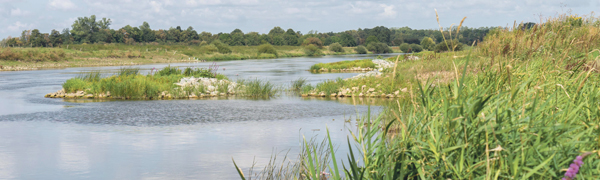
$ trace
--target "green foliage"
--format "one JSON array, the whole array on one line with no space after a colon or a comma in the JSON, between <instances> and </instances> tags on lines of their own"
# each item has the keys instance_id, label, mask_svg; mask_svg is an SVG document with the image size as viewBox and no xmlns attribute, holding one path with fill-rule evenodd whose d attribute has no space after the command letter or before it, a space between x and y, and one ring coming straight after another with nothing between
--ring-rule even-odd
<instances>
[{"instance_id":1,"label":"green foliage","mask_svg":"<svg viewBox=\"0 0 600 180\"><path fill-rule=\"evenodd\" d=\"M407 43L402 43L399 47L400 50L404 53L408 53L410 48L410 45Z\"/></svg>"},{"instance_id":2,"label":"green foliage","mask_svg":"<svg viewBox=\"0 0 600 180\"><path fill-rule=\"evenodd\" d=\"M316 46L312 44L310 44L304 47L304 51L307 56L317 56L321 55L321 49Z\"/></svg>"},{"instance_id":3,"label":"green foliage","mask_svg":"<svg viewBox=\"0 0 600 180\"><path fill-rule=\"evenodd\" d=\"M416 53L423 51L423 49L421 45L415 44L411 44L410 47L410 51Z\"/></svg>"},{"instance_id":4,"label":"green foliage","mask_svg":"<svg viewBox=\"0 0 600 180\"><path fill-rule=\"evenodd\" d=\"M63 89L65 89L65 92L70 93L79 91L83 91L88 86L88 82L85 81L79 78L71 78L73 79L69 79L64 83L62 85Z\"/></svg>"},{"instance_id":5,"label":"green foliage","mask_svg":"<svg viewBox=\"0 0 600 180\"><path fill-rule=\"evenodd\" d=\"M303 86L307 85L307 79L305 78L299 78L299 79L292 81L292 85L291 89L295 91L300 91L303 87Z\"/></svg>"},{"instance_id":6,"label":"green foliage","mask_svg":"<svg viewBox=\"0 0 600 180\"><path fill-rule=\"evenodd\" d=\"M314 45L315 46L319 48L320 50L323 46L323 45L322 41L318 38L314 37L310 37L306 39L305 39L303 43L301 44L304 46Z\"/></svg>"},{"instance_id":7,"label":"green foliage","mask_svg":"<svg viewBox=\"0 0 600 180\"><path fill-rule=\"evenodd\" d=\"M367 48L368 50L376 54L388 53L392 53L392 49L391 48L386 45L388 44L382 43L372 43L367 46Z\"/></svg>"},{"instance_id":8,"label":"green foliage","mask_svg":"<svg viewBox=\"0 0 600 180\"><path fill-rule=\"evenodd\" d=\"M420 45L421 45L423 49L429 50L433 50L435 46L435 42L430 37L426 37L422 39Z\"/></svg>"},{"instance_id":9,"label":"green foliage","mask_svg":"<svg viewBox=\"0 0 600 180\"><path fill-rule=\"evenodd\" d=\"M219 53L224 54L228 54L232 53L232 51L228 45L223 43L218 40L214 40L216 41L213 41L212 45L214 45L217 49Z\"/></svg>"},{"instance_id":10,"label":"green foliage","mask_svg":"<svg viewBox=\"0 0 600 180\"><path fill-rule=\"evenodd\" d=\"M317 72L322 69L335 70L347 69L356 67L365 68L375 68L375 64L373 63L371 59L363 59L363 60L343 61L328 63L319 63L312 66L311 66L310 70L313 72Z\"/></svg>"},{"instance_id":11,"label":"green foliage","mask_svg":"<svg viewBox=\"0 0 600 180\"><path fill-rule=\"evenodd\" d=\"M157 75L162 76L168 76L177 74L181 74L182 73L181 70L176 67L171 67L170 65L166 67L156 73Z\"/></svg>"},{"instance_id":12,"label":"green foliage","mask_svg":"<svg viewBox=\"0 0 600 180\"><path fill-rule=\"evenodd\" d=\"M237 81L238 85L242 85L243 89L242 87L240 94L244 96L255 97L270 97L275 95L278 91L273 84L268 81L258 80L259 79L255 79L253 80L243 80Z\"/></svg>"},{"instance_id":13,"label":"green foliage","mask_svg":"<svg viewBox=\"0 0 600 180\"><path fill-rule=\"evenodd\" d=\"M378 38L376 36L370 35L372 36L367 37L365 44L370 45L368 44L374 43L378 43L380 42Z\"/></svg>"},{"instance_id":14,"label":"green foliage","mask_svg":"<svg viewBox=\"0 0 600 180\"><path fill-rule=\"evenodd\" d=\"M361 54L367 54L367 50L364 46L360 45L355 48L356 53Z\"/></svg>"},{"instance_id":15,"label":"green foliage","mask_svg":"<svg viewBox=\"0 0 600 180\"><path fill-rule=\"evenodd\" d=\"M137 68L120 68L118 72L117 71L117 76L122 76L135 75L139 74L139 70L141 69Z\"/></svg>"},{"instance_id":16,"label":"green foliage","mask_svg":"<svg viewBox=\"0 0 600 180\"><path fill-rule=\"evenodd\" d=\"M457 40L454 40L450 41L446 41L438 43L434 48L434 51L438 52L451 51L461 51L463 48L463 44L461 43ZM448 49L449 48L451 49Z\"/></svg>"},{"instance_id":17,"label":"green foliage","mask_svg":"<svg viewBox=\"0 0 600 180\"><path fill-rule=\"evenodd\" d=\"M344 52L344 50L340 44L336 42L337 43L334 43L330 45L329 46L329 50L335 52Z\"/></svg>"},{"instance_id":18,"label":"green foliage","mask_svg":"<svg viewBox=\"0 0 600 180\"><path fill-rule=\"evenodd\" d=\"M258 53L261 54L261 53L272 54L276 56L278 55L277 51L276 50L272 45L268 44L263 44L258 47Z\"/></svg>"},{"instance_id":19,"label":"green foliage","mask_svg":"<svg viewBox=\"0 0 600 180\"><path fill-rule=\"evenodd\" d=\"M334 93L338 93L340 88L342 87L342 84L338 82L341 82L339 81L332 80L328 80L317 84L315 89L316 89L317 92L323 92L327 95L333 94Z\"/></svg>"}]
</instances>

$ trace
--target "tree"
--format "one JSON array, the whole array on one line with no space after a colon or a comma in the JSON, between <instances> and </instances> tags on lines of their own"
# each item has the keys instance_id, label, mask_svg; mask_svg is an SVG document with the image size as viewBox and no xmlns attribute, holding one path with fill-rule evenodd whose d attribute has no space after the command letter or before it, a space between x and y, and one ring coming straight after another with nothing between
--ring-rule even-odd
<instances>
[{"instance_id":1,"label":"tree","mask_svg":"<svg viewBox=\"0 0 600 180\"><path fill-rule=\"evenodd\" d=\"M336 42L337 43L334 43L330 45L329 46L329 50L335 52L344 52L344 50L341 45L342 44L340 44Z\"/></svg>"},{"instance_id":2,"label":"tree","mask_svg":"<svg viewBox=\"0 0 600 180\"><path fill-rule=\"evenodd\" d=\"M410 52L419 52L423 51L423 49L421 45L415 44L411 44L410 47Z\"/></svg>"},{"instance_id":3,"label":"tree","mask_svg":"<svg viewBox=\"0 0 600 180\"><path fill-rule=\"evenodd\" d=\"M421 45L423 49L432 50L433 50L434 46L435 46L435 42L430 37L426 37L422 39L420 45Z\"/></svg>"},{"instance_id":4,"label":"tree","mask_svg":"<svg viewBox=\"0 0 600 180\"><path fill-rule=\"evenodd\" d=\"M402 43L399 47L400 50L404 53L409 53L410 47L411 46L407 43Z\"/></svg>"},{"instance_id":5,"label":"tree","mask_svg":"<svg viewBox=\"0 0 600 180\"><path fill-rule=\"evenodd\" d=\"M141 32L141 41L144 42L154 42L156 39L156 35L152 30L150 27L149 23L144 21L142 25L139 28Z\"/></svg>"},{"instance_id":6,"label":"tree","mask_svg":"<svg viewBox=\"0 0 600 180\"><path fill-rule=\"evenodd\" d=\"M242 46L246 44L245 41L244 37L244 33L239 29L235 29L235 30L231 32L231 36L230 41L228 44L234 46Z\"/></svg>"},{"instance_id":7,"label":"tree","mask_svg":"<svg viewBox=\"0 0 600 180\"><path fill-rule=\"evenodd\" d=\"M260 45L261 43L260 38L260 34L256 32L251 32L245 35L244 36L246 43L246 45L254 46L256 45Z\"/></svg>"},{"instance_id":8,"label":"tree","mask_svg":"<svg viewBox=\"0 0 600 180\"><path fill-rule=\"evenodd\" d=\"M352 35L348 33L342 33L340 40L340 44L343 46L348 47L352 47L357 45L356 41Z\"/></svg>"},{"instance_id":9,"label":"tree","mask_svg":"<svg viewBox=\"0 0 600 180\"><path fill-rule=\"evenodd\" d=\"M360 45L356 47L355 50L358 54L367 54L367 50L364 46Z\"/></svg>"},{"instance_id":10,"label":"tree","mask_svg":"<svg viewBox=\"0 0 600 180\"><path fill-rule=\"evenodd\" d=\"M36 47L41 47L46 46L46 42L44 37L40 32L38 29L35 29L31 31L30 41L29 42L31 46Z\"/></svg>"},{"instance_id":11,"label":"tree","mask_svg":"<svg viewBox=\"0 0 600 180\"><path fill-rule=\"evenodd\" d=\"M272 54L276 56L278 56L278 54L275 48L271 45L267 43L265 44L263 44L258 47L258 54L264 53L268 54Z\"/></svg>"},{"instance_id":12,"label":"tree","mask_svg":"<svg viewBox=\"0 0 600 180\"><path fill-rule=\"evenodd\" d=\"M322 48L323 47L323 43L322 42L319 38L314 37L310 37L306 39L302 44L303 46L314 45L319 48Z\"/></svg>"},{"instance_id":13,"label":"tree","mask_svg":"<svg viewBox=\"0 0 600 180\"><path fill-rule=\"evenodd\" d=\"M367 48L370 52L371 51L376 54L389 53L393 52L392 51L392 50L387 44L379 42L380 43L372 43L367 46Z\"/></svg>"},{"instance_id":14,"label":"tree","mask_svg":"<svg viewBox=\"0 0 600 180\"><path fill-rule=\"evenodd\" d=\"M308 44L310 45L305 46L304 51L306 55L311 56L316 56L321 55L321 51L319 47L318 47L313 44Z\"/></svg>"},{"instance_id":15,"label":"tree","mask_svg":"<svg viewBox=\"0 0 600 180\"><path fill-rule=\"evenodd\" d=\"M72 24L72 28L71 32L74 36L75 41L83 43L84 42L94 42L95 39L93 38L94 34L98 32L102 29L109 29L110 23L111 25L111 20L106 18L101 19L103 20L96 21L96 16L94 15L89 16L91 17L80 17Z\"/></svg>"},{"instance_id":16,"label":"tree","mask_svg":"<svg viewBox=\"0 0 600 180\"><path fill-rule=\"evenodd\" d=\"M291 28L287 30L284 36L284 39L287 45L295 46L299 44L298 39L298 34Z\"/></svg>"},{"instance_id":17,"label":"tree","mask_svg":"<svg viewBox=\"0 0 600 180\"><path fill-rule=\"evenodd\" d=\"M380 42L378 38L376 36L370 35L372 36L367 37L365 44L368 44L366 45L373 43L378 43Z\"/></svg>"}]
</instances>

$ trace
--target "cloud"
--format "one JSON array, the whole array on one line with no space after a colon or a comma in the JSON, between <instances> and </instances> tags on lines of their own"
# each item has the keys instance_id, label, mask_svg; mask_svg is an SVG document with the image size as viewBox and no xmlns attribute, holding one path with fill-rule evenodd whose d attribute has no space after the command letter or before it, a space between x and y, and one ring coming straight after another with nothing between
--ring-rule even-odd
<instances>
[{"instance_id":1,"label":"cloud","mask_svg":"<svg viewBox=\"0 0 600 180\"><path fill-rule=\"evenodd\" d=\"M13 24L6 27L5 32L19 32L23 30L29 29L31 26L31 24L23 23L22 23L19 21L18 21Z\"/></svg>"},{"instance_id":2,"label":"cloud","mask_svg":"<svg viewBox=\"0 0 600 180\"><path fill-rule=\"evenodd\" d=\"M19 9L21 8L17 8L15 9L11 9L10 14L12 16L26 16L31 14L31 12L23 10Z\"/></svg>"},{"instance_id":3,"label":"cloud","mask_svg":"<svg viewBox=\"0 0 600 180\"><path fill-rule=\"evenodd\" d=\"M69 0L50 0L48 4L48 6L54 9L63 10L69 10L76 9L77 7L74 3Z\"/></svg>"},{"instance_id":4,"label":"cloud","mask_svg":"<svg viewBox=\"0 0 600 180\"><path fill-rule=\"evenodd\" d=\"M394 5L388 5L382 4L380 5L383 9L383 12L379 14L381 16L387 18L395 18L397 13L394 9Z\"/></svg>"}]
</instances>

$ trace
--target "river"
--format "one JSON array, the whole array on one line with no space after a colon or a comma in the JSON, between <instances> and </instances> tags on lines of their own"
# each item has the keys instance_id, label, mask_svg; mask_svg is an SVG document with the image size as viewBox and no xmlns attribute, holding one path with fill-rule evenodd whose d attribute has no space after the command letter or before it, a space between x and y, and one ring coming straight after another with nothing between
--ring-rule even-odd
<instances>
[{"instance_id":1,"label":"river","mask_svg":"<svg viewBox=\"0 0 600 180\"><path fill-rule=\"evenodd\" d=\"M239 179L232 162L232 157L245 172L256 161L257 170L267 163L273 153L289 152L291 159L296 158L302 137L323 139L328 126L331 132L332 141L345 148L348 130L356 126L354 122L348 123L343 120L365 113L369 107L363 103L355 106L347 99L325 99L303 98L285 93L277 97L269 99L239 99L161 100L121 100L98 102L43 98L45 94L60 90L63 82L83 72L98 71L108 74L116 72L120 67L82 67L75 68L12 72L0 72L0 179ZM280 86L288 86L292 81L302 77L312 84L329 79L352 77L357 73L335 73L313 74L305 70L315 63L371 58L365 55L336 56L289 58L216 62L220 72L232 79L263 79ZM172 63L171 66L207 68L212 62L197 63ZM142 73L148 73L151 68L161 69L169 64L152 64L148 65L126 66L140 68ZM373 111L378 111L380 107L372 106Z\"/></svg>"}]
</instances>

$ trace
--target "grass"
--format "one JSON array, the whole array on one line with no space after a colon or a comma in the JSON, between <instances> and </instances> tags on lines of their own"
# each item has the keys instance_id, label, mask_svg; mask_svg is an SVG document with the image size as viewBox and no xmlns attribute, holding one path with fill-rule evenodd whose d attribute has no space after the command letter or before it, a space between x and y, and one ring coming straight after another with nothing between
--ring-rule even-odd
<instances>
[{"instance_id":1,"label":"grass","mask_svg":"<svg viewBox=\"0 0 600 180\"><path fill-rule=\"evenodd\" d=\"M212 93L224 93L230 95L237 95L247 97L252 97L269 98L278 94L281 90L268 81L260 80L239 80L235 86L225 75L213 73L213 69L196 68L198 69L187 68L183 71L176 67L167 66L161 70L145 75L140 74L138 68L125 68L121 69L114 75L103 78L101 74L96 71L82 74L77 77L68 80L62 85L66 93L75 93L79 91L83 91L87 94L91 94L95 97L100 97L123 99L157 99L162 98L166 95L176 99L183 98L188 98L192 95L200 96L202 93L208 96ZM216 78L215 82L208 85L202 83L192 86L185 86L181 87L175 84L185 77L208 78ZM213 90L209 89L211 85ZM110 97L106 96L110 94Z\"/></svg>"},{"instance_id":2,"label":"grass","mask_svg":"<svg viewBox=\"0 0 600 180\"><path fill-rule=\"evenodd\" d=\"M491 33L477 46L465 52L451 52L439 54L422 53L420 61L400 61L394 74L388 72L383 76L362 81L353 80L335 84L331 81L321 83L325 90L335 86L348 87L378 83L380 87L407 87L404 97L385 106L386 110L376 118L364 117L359 123L351 138L342 146L350 151L341 168L327 162L326 172L334 179L412 179L562 179L566 170L577 156L586 155L576 179L597 179L600 175L600 145L598 120L600 116L600 77L597 66L600 54L600 23L597 19L562 15L547 20L531 29L507 28ZM306 177L313 179L327 178L320 173L322 167L310 163L305 173L292 177L299 179ZM435 72L447 72L451 78L418 76ZM302 160L308 162L313 161L313 157L305 156ZM328 146L329 151L334 152L331 156L341 157L333 151L333 146Z\"/></svg>"},{"instance_id":3,"label":"grass","mask_svg":"<svg viewBox=\"0 0 600 180\"><path fill-rule=\"evenodd\" d=\"M143 44L134 45L116 44L70 44L52 48L43 47L33 48L0 48L0 66L4 66L0 70L23 70L64 67L99 66L117 66L137 64L162 63L198 61L211 61L234 60L257 59L265 59L308 56L304 53L302 46L274 46L269 53L259 53L260 46L230 46L232 53L220 53L211 45L200 46L188 45L165 45ZM323 55L353 54L349 47L346 47L347 50L343 53L328 51L323 51Z\"/></svg>"},{"instance_id":4,"label":"grass","mask_svg":"<svg viewBox=\"0 0 600 180\"><path fill-rule=\"evenodd\" d=\"M362 60L344 61L328 63L319 63L314 65L310 67L311 72L316 72L325 71L323 70L329 71L336 70L336 71L349 69L352 68L371 68L371 69L375 68L375 64L373 63L371 59L364 59Z\"/></svg>"}]
</instances>

